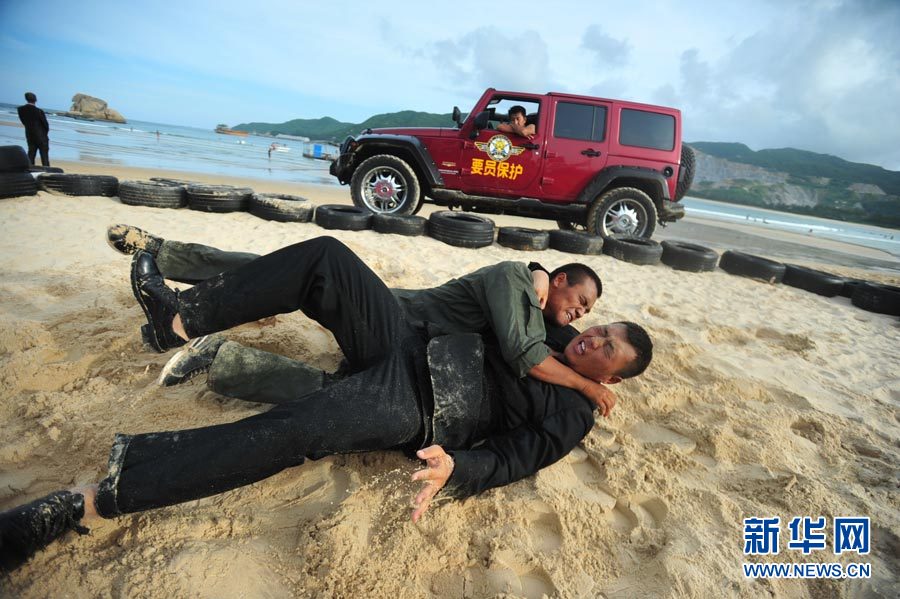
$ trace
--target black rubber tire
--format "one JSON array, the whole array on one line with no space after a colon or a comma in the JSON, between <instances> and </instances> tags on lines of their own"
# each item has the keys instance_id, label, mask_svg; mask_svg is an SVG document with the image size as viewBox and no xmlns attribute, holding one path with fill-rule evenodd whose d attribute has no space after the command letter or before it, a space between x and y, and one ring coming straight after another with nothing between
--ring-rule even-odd
<instances>
[{"instance_id":1,"label":"black rubber tire","mask_svg":"<svg viewBox=\"0 0 900 599\"><path fill-rule=\"evenodd\" d=\"M63 169L59 167L46 166L29 166L26 172L33 173L55 173L60 174L65 173Z\"/></svg>"},{"instance_id":2,"label":"black rubber tire","mask_svg":"<svg viewBox=\"0 0 900 599\"><path fill-rule=\"evenodd\" d=\"M889 315L900 316L900 287L878 284L870 282L862 282L856 288L851 298L851 303L855 306L867 311Z\"/></svg>"},{"instance_id":3,"label":"black rubber tire","mask_svg":"<svg viewBox=\"0 0 900 599\"><path fill-rule=\"evenodd\" d=\"M650 197L640 189L629 187L621 187L609 190L591 201L586 221L588 232L605 237L637 237L649 239L655 230L658 219L656 208ZM623 203L627 206L635 208L638 212L638 227L632 232L623 231L607 226L605 221L608 214ZM641 213L643 213L644 220L641 224Z\"/></svg>"},{"instance_id":4,"label":"black rubber tire","mask_svg":"<svg viewBox=\"0 0 900 599\"><path fill-rule=\"evenodd\" d=\"M355 206L365 209L377 214L411 215L416 212L422 201L421 185L413 168L405 160L389 154L378 154L366 159L357 167L352 176L350 184L352 200ZM391 175L393 183L400 179L402 191L394 200L379 200L370 194L366 194L366 187L370 185L379 185L373 180L380 174Z\"/></svg>"},{"instance_id":5,"label":"black rubber tire","mask_svg":"<svg viewBox=\"0 0 900 599\"><path fill-rule=\"evenodd\" d=\"M249 201L249 212L262 219L280 222L311 222L315 206L305 198L297 196L284 194L254 194Z\"/></svg>"},{"instance_id":6,"label":"black rubber tire","mask_svg":"<svg viewBox=\"0 0 900 599\"><path fill-rule=\"evenodd\" d=\"M59 174L49 173L38 176L38 181L42 189L54 193L75 196L101 196L112 197L118 194L118 179L112 176L73 174Z\"/></svg>"},{"instance_id":7,"label":"black rubber tire","mask_svg":"<svg viewBox=\"0 0 900 599\"><path fill-rule=\"evenodd\" d=\"M869 281L858 279L848 279L844 278L844 283L840 292L839 293L840 296L848 298L852 298L853 294L859 285L860 285Z\"/></svg>"},{"instance_id":8,"label":"black rubber tire","mask_svg":"<svg viewBox=\"0 0 900 599\"><path fill-rule=\"evenodd\" d=\"M37 195L38 190L38 183L31 174L27 173L0 173L0 198L8 198Z\"/></svg>"},{"instance_id":9,"label":"black rubber tire","mask_svg":"<svg viewBox=\"0 0 900 599\"><path fill-rule=\"evenodd\" d=\"M119 184L118 194L122 203L127 205L177 209L186 206L186 193L184 187L153 181L146 182L136 181L124 181Z\"/></svg>"},{"instance_id":10,"label":"black rubber tire","mask_svg":"<svg viewBox=\"0 0 900 599\"><path fill-rule=\"evenodd\" d=\"M716 268L719 257L718 253L711 249L703 246L676 240L665 240L661 242L662 251L661 262L674 269L691 272L707 272L712 271Z\"/></svg>"},{"instance_id":11,"label":"black rubber tire","mask_svg":"<svg viewBox=\"0 0 900 599\"><path fill-rule=\"evenodd\" d=\"M453 246L467 248L478 248L492 245L494 237L494 224L492 220L476 214L463 212L456 212L447 210L432 213L429 218L428 231L431 237Z\"/></svg>"},{"instance_id":12,"label":"black rubber tire","mask_svg":"<svg viewBox=\"0 0 900 599\"><path fill-rule=\"evenodd\" d=\"M507 227L499 227L497 239L498 244L509 248L526 251L539 251L549 249L549 232L527 228L505 226Z\"/></svg>"},{"instance_id":13,"label":"black rubber tire","mask_svg":"<svg viewBox=\"0 0 900 599\"><path fill-rule=\"evenodd\" d=\"M188 207L194 210L218 213L226 213L246 210L250 198L253 194L252 189L235 187L226 185L202 185L196 184L187 186L186 190Z\"/></svg>"},{"instance_id":14,"label":"black rubber tire","mask_svg":"<svg viewBox=\"0 0 900 599\"><path fill-rule=\"evenodd\" d=\"M389 214L374 214L372 218L372 228L377 232L387 234L398 234L408 236L420 236L425 234L427 226L427 219L417 216L404 216Z\"/></svg>"},{"instance_id":15,"label":"black rubber tire","mask_svg":"<svg viewBox=\"0 0 900 599\"><path fill-rule=\"evenodd\" d=\"M178 185L186 187L190 185L199 185L199 183L185 180L163 177L150 177L149 180L155 182L165 183L171 185Z\"/></svg>"},{"instance_id":16,"label":"black rubber tire","mask_svg":"<svg viewBox=\"0 0 900 599\"><path fill-rule=\"evenodd\" d=\"M340 205L321 205L316 208L315 213L315 221L321 228L336 230L348 230L352 231L365 230L371 228L372 213L365 209L354 206Z\"/></svg>"},{"instance_id":17,"label":"black rubber tire","mask_svg":"<svg viewBox=\"0 0 900 599\"><path fill-rule=\"evenodd\" d=\"M557 220L556 222L559 229L566 231L582 231L586 232L588 227L582 222L576 222L565 220Z\"/></svg>"},{"instance_id":18,"label":"black rubber tire","mask_svg":"<svg viewBox=\"0 0 900 599\"><path fill-rule=\"evenodd\" d=\"M655 241L641 237L627 236L623 237L609 237L605 239L602 252L617 259L638 265L654 265L660 262L663 250L661 245Z\"/></svg>"},{"instance_id":19,"label":"black rubber tire","mask_svg":"<svg viewBox=\"0 0 900 599\"><path fill-rule=\"evenodd\" d=\"M681 163L674 200L677 202L681 200L690 189L694 178L696 167L696 159L695 154L692 148L686 144L682 144L681 159Z\"/></svg>"},{"instance_id":20,"label":"black rubber tire","mask_svg":"<svg viewBox=\"0 0 900 599\"><path fill-rule=\"evenodd\" d=\"M719 262L719 267L730 274L747 277L774 284L782 282L786 268L784 264L761 257L727 249L722 255Z\"/></svg>"},{"instance_id":21,"label":"black rubber tire","mask_svg":"<svg viewBox=\"0 0 900 599\"><path fill-rule=\"evenodd\" d=\"M587 255L599 255L603 253L604 238L590 234L585 231L569 230L556 230L549 232L549 240L550 248L569 253Z\"/></svg>"},{"instance_id":22,"label":"black rubber tire","mask_svg":"<svg viewBox=\"0 0 900 599\"><path fill-rule=\"evenodd\" d=\"M785 264L785 273L782 282L787 285L827 297L833 297L840 294L844 286L845 278L829 273L792 264Z\"/></svg>"},{"instance_id":23,"label":"black rubber tire","mask_svg":"<svg viewBox=\"0 0 900 599\"><path fill-rule=\"evenodd\" d=\"M28 171L31 164L26 151L21 146L15 145L8 145L6 146L0 146L0 173L20 173Z\"/></svg>"}]
</instances>

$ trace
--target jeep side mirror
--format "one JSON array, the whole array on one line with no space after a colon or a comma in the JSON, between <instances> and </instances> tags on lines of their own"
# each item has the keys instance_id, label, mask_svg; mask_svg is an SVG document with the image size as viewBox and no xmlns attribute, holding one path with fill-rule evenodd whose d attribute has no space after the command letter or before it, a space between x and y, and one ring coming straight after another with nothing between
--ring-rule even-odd
<instances>
[{"instance_id":1,"label":"jeep side mirror","mask_svg":"<svg viewBox=\"0 0 900 599\"><path fill-rule=\"evenodd\" d=\"M452 113L452 120L457 124L457 128L461 128L462 124L461 116L461 112L458 106L454 106Z\"/></svg>"},{"instance_id":2,"label":"jeep side mirror","mask_svg":"<svg viewBox=\"0 0 900 599\"><path fill-rule=\"evenodd\" d=\"M474 120L474 128L469 136L473 139L475 139L480 131L486 129L493 114L493 110L486 110L477 114Z\"/></svg>"}]
</instances>

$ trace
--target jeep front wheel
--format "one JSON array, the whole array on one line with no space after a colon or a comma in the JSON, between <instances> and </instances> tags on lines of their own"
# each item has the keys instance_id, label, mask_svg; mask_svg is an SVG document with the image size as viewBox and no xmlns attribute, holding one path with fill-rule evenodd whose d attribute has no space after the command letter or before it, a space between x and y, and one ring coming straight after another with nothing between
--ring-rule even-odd
<instances>
[{"instance_id":1,"label":"jeep front wheel","mask_svg":"<svg viewBox=\"0 0 900 599\"><path fill-rule=\"evenodd\" d=\"M363 161L355 171L351 179L351 196L354 204L358 207L367 209L374 213L401 215L410 215L415 212L420 202L420 186L416 174L407 162L393 155L375 155Z\"/></svg>"},{"instance_id":2,"label":"jeep front wheel","mask_svg":"<svg viewBox=\"0 0 900 599\"><path fill-rule=\"evenodd\" d=\"M587 219L587 229L592 234L605 237L632 236L647 238L651 237L655 229L657 221L657 212L652 200L645 192L635 188L624 187L610 190L596 198L590 206Z\"/></svg>"}]
</instances>

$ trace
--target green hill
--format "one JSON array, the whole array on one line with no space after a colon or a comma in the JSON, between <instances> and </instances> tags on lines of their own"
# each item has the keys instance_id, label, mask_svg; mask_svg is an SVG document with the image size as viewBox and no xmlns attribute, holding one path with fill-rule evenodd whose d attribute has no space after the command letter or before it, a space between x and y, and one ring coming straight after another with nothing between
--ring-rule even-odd
<instances>
[{"instance_id":1,"label":"green hill","mask_svg":"<svg viewBox=\"0 0 900 599\"><path fill-rule=\"evenodd\" d=\"M376 115L359 124L341 122L329 117L317 119L296 119L282 123L266 123L260 122L242 123L232 128L253 133L270 134L287 134L307 137L319 140L329 140L339 143L348 135L356 135L368 128L395 127L405 126L414 127L455 127L451 114L436 114L412 111L399 112Z\"/></svg>"},{"instance_id":2,"label":"green hill","mask_svg":"<svg viewBox=\"0 0 900 599\"><path fill-rule=\"evenodd\" d=\"M891 171L873 165L850 162L835 156L791 148L754 150L740 143L702 142L691 142L688 144L707 154L735 162L743 163L786 173L801 180L813 177L824 177L844 184L860 183L877 185L888 195L900 195L900 172Z\"/></svg>"}]
</instances>

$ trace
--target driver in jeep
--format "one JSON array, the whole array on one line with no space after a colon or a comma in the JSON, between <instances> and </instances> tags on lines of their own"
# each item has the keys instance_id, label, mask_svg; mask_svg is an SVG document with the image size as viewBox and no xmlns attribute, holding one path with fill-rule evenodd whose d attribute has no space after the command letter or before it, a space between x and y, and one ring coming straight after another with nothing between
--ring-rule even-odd
<instances>
[{"instance_id":1,"label":"driver in jeep","mask_svg":"<svg viewBox=\"0 0 900 599\"><path fill-rule=\"evenodd\" d=\"M498 125L497 130L506 133L512 133L526 138L530 140L534 138L536 129L534 124L526 124L526 111L524 107L520 105L514 105L508 111L509 122Z\"/></svg>"}]
</instances>

